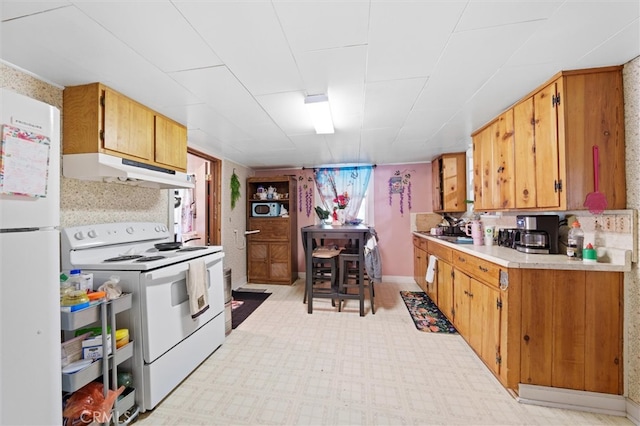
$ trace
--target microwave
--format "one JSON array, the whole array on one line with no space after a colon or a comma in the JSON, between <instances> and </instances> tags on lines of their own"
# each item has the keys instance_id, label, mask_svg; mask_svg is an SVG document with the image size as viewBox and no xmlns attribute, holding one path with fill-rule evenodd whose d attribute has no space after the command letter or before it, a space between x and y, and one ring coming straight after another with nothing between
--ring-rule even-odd
<instances>
[{"instance_id":1,"label":"microwave","mask_svg":"<svg viewBox=\"0 0 640 426\"><path fill-rule=\"evenodd\" d=\"M276 217L280 215L281 205L280 203L272 202L260 202L256 203L253 203L251 209L251 217Z\"/></svg>"}]
</instances>

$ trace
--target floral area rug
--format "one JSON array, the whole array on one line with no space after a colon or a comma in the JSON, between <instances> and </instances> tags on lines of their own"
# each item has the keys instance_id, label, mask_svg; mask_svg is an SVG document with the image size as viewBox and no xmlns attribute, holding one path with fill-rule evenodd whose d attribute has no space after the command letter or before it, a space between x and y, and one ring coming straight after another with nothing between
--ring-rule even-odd
<instances>
[{"instance_id":1,"label":"floral area rug","mask_svg":"<svg viewBox=\"0 0 640 426\"><path fill-rule=\"evenodd\" d=\"M457 334L457 331L426 293L422 292L400 291L400 294L418 330L426 332L431 332L450 333Z\"/></svg>"}]
</instances>

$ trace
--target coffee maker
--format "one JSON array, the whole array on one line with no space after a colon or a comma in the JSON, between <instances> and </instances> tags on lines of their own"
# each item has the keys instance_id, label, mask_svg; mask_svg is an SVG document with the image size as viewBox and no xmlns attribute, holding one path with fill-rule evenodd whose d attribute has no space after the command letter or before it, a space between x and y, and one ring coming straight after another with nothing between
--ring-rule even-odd
<instances>
[{"instance_id":1,"label":"coffee maker","mask_svg":"<svg viewBox=\"0 0 640 426\"><path fill-rule=\"evenodd\" d=\"M518 215L516 219L516 225L518 230L516 244L516 250L526 253L549 254L555 254L559 253L558 241L559 239L559 215Z\"/></svg>"}]
</instances>

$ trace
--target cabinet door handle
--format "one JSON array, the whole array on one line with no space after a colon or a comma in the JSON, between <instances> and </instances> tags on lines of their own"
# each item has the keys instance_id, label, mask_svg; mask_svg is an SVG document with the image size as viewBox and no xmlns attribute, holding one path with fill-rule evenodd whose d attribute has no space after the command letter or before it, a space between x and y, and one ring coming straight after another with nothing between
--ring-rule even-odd
<instances>
[{"instance_id":1,"label":"cabinet door handle","mask_svg":"<svg viewBox=\"0 0 640 426\"><path fill-rule=\"evenodd\" d=\"M466 262L466 259L462 257L459 256L458 258L460 262Z\"/></svg>"},{"instance_id":2,"label":"cabinet door handle","mask_svg":"<svg viewBox=\"0 0 640 426\"><path fill-rule=\"evenodd\" d=\"M530 338L528 335L525 335L523 338L525 342L529 342Z\"/></svg>"},{"instance_id":3,"label":"cabinet door handle","mask_svg":"<svg viewBox=\"0 0 640 426\"><path fill-rule=\"evenodd\" d=\"M487 271L488 273L488 268L485 268L481 266L479 266L479 268L481 271L486 273Z\"/></svg>"},{"instance_id":4,"label":"cabinet door handle","mask_svg":"<svg viewBox=\"0 0 640 426\"><path fill-rule=\"evenodd\" d=\"M473 293L469 292L468 295L468 296L472 298L473 297Z\"/></svg>"}]
</instances>

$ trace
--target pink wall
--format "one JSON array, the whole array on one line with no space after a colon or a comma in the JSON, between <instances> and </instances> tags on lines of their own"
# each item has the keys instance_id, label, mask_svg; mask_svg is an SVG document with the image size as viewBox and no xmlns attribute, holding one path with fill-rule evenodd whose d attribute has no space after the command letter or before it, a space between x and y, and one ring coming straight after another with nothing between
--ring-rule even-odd
<instances>
[{"instance_id":1,"label":"pink wall","mask_svg":"<svg viewBox=\"0 0 640 426\"><path fill-rule=\"evenodd\" d=\"M381 255L383 270L383 276L413 276L413 250L411 234L411 213L431 212L431 163L426 163L377 166L373 174L374 184L374 202L375 228L379 237L379 248ZM305 202L305 191L311 189L316 196L314 182L308 180L312 175L312 170L287 170L256 171L256 176L291 175L296 177L298 188L297 197L299 198L302 188L302 198L296 207L297 223L299 228L316 223L316 213L312 208L308 217ZM397 175L403 178L405 190L403 204L403 213L400 212L400 194L393 194L389 205L389 179ZM298 252L298 269L301 273L304 269L304 258L299 232L297 236ZM409 182L411 186L411 209L409 209L409 199L408 192Z\"/></svg>"},{"instance_id":2,"label":"pink wall","mask_svg":"<svg viewBox=\"0 0 640 426\"><path fill-rule=\"evenodd\" d=\"M413 248L411 234L411 212L426 212L431 211L431 163L421 163L419 164L410 164L378 166L374 172L375 186L375 228L379 238L379 249L382 257L383 275L400 276L413 276ZM389 179L395 176L398 171L401 177L409 174L410 178L405 179L411 184L411 209L409 210L408 184L404 185L403 213L400 212L400 194L393 194L389 204Z\"/></svg>"}]
</instances>

